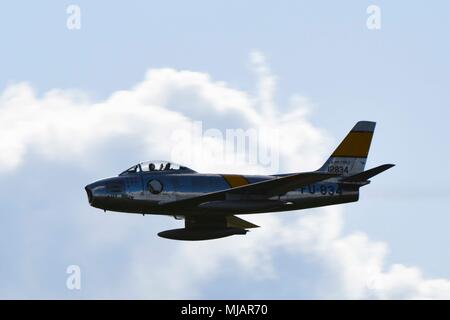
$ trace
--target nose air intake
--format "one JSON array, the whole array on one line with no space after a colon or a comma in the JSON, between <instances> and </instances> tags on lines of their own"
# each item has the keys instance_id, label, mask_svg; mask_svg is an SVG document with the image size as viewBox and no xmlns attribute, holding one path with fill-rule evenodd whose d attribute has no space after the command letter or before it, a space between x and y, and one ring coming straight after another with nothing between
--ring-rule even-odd
<instances>
[{"instance_id":1,"label":"nose air intake","mask_svg":"<svg viewBox=\"0 0 450 320\"><path fill-rule=\"evenodd\" d=\"M87 194L88 200L89 203L92 204L93 197L92 192L87 185L85 188Z\"/></svg>"}]
</instances>

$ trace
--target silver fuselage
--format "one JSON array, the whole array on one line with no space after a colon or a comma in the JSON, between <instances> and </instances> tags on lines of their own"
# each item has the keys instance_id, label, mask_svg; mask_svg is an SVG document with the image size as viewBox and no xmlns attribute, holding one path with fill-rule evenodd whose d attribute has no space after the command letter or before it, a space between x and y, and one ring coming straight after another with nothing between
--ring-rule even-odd
<instances>
[{"instance_id":1,"label":"silver fuselage","mask_svg":"<svg viewBox=\"0 0 450 320\"><path fill-rule=\"evenodd\" d=\"M327 180L287 192L286 194L266 199L261 195L238 195L232 198L228 198L223 204L219 203L208 204L194 209L176 208L166 209L160 204L198 196L213 192L229 189L233 186L226 180L226 175L216 174L204 174L193 172L156 172L138 172L105 179L94 182L86 187L90 204L94 207L110 211L144 214L155 214L183 216L213 212L236 214L245 214L295 210L357 201L359 196L359 187L339 183L334 179ZM249 184L277 178L277 176L250 175L241 175ZM156 194L151 192L149 186L156 181L160 191Z\"/></svg>"}]
</instances>

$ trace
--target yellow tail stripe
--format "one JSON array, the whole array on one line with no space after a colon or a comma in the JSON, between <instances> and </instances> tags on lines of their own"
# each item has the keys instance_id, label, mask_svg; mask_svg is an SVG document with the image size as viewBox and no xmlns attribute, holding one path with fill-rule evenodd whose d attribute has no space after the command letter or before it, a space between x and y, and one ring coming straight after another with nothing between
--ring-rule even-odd
<instances>
[{"instance_id":1,"label":"yellow tail stripe","mask_svg":"<svg viewBox=\"0 0 450 320\"><path fill-rule=\"evenodd\" d=\"M229 185L229 186L233 188L236 187L246 185L248 184L248 182L243 176L239 175L222 175L223 177Z\"/></svg>"},{"instance_id":2,"label":"yellow tail stripe","mask_svg":"<svg viewBox=\"0 0 450 320\"><path fill-rule=\"evenodd\" d=\"M333 153L331 157L367 157L369 150L373 134L373 132L350 132Z\"/></svg>"}]
</instances>

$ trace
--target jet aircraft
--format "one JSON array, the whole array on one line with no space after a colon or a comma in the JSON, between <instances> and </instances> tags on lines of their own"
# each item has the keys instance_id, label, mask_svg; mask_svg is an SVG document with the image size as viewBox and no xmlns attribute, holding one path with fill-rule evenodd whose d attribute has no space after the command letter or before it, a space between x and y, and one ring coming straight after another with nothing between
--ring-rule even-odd
<instances>
[{"instance_id":1,"label":"jet aircraft","mask_svg":"<svg viewBox=\"0 0 450 320\"><path fill-rule=\"evenodd\" d=\"M315 171L309 172L268 175L207 174L197 172L187 167L166 161L147 161L136 164L115 177L100 180L90 184L85 187L90 205L96 208L112 211L141 214L153 214L173 216L178 219L184 219L184 228L163 231L157 234L161 237L176 240L207 240L236 235L245 235L249 230L259 226L235 216L237 215L296 210L358 201L360 188L370 183L370 178L394 166L393 164L386 164L364 171L367 158L375 127L375 122L359 121L339 145L322 167Z\"/></svg>"}]
</instances>

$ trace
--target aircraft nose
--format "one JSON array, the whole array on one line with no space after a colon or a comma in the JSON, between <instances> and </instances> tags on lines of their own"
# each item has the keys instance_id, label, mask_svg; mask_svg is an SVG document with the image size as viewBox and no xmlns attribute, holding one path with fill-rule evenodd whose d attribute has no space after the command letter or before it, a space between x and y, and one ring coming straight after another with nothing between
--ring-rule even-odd
<instances>
[{"instance_id":1,"label":"aircraft nose","mask_svg":"<svg viewBox=\"0 0 450 320\"><path fill-rule=\"evenodd\" d=\"M92 204L93 196L92 189L91 191L91 186L89 185L88 184L85 188L87 195L89 204Z\"/></svg>"}]
</instances>

